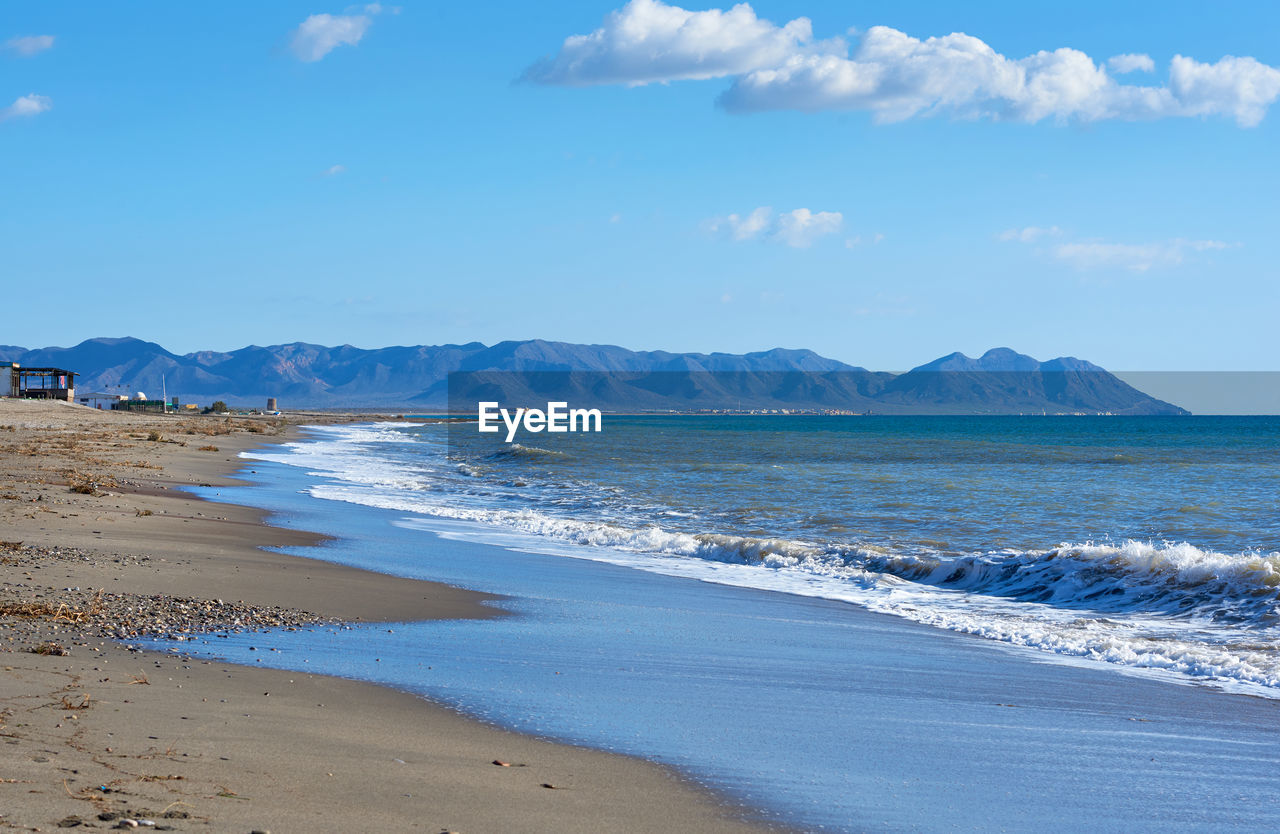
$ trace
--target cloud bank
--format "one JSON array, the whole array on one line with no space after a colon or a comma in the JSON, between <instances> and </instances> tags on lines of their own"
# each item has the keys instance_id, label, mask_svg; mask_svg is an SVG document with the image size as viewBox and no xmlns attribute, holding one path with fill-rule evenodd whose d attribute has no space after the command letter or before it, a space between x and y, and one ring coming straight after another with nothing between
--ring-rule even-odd
<instances>
[{"instance_id":1,"label":"cloud bank","mask_svg":"<svg viewBox=\"0 0 1280 834\"><path fill-rule=\"evenodd\" d=\"M807 208L800 208L774 215L772 207L758 207L746 215L732 214L707 221L707 228L714 234L723 234L735 241L761 240L779 243L795 248L807 248L823 237L838 233L844 224L842 212L821 211L814 212Z\"/></svg>"},{"instance_id":2,"label":"cloud bank","mask_svg":"<svg viewBox=\"0 0 1280 834\"><path fill-rule=\"evenodd\" d=\"M733 79L717 102L729 112L846 110L870 112L878 123L939 116L961 119L989 119L1033 123L1048 119L1058 123L1216 116L1231 118L1244 128L1257 125L1280 94L1280 70L1248 57L1225 56L1213 64L1178 55L1170 61L1167 84L1155 86L1123 84L1114 76L1156 68L1149 55L1125 54L1100 63L1075 48L1043 50L1022 58L1005 57L977 37L959 33L921 39L884 25L870 28L852 49L841 39L814 41L810 21L802 16L780 26L757 16L749 3L723 10L691 11L656 0L631 0L589 34L568 36L557 54L530 65L522 79L537 83L572 86L615 84L633 86L686 80Z\"/></svg>"}]
</instances>

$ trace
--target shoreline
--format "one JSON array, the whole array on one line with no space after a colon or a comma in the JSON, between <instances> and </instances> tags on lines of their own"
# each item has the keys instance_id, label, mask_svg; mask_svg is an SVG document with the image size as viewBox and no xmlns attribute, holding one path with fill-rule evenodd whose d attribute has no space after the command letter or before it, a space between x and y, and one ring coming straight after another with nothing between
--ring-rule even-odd
<instances>
[{"instance_id":1,"label":"shoreline","mask_svg":"<svg viewBox=\"0 0 1280 834\"><path fill-rule=\"evenodd\" d=\"M383 622L503 616L485 603L499 597L260 549L320 544L324 537L269 525L260 510L208 501L180 490L184 486L237 486L233 472L253 465L235 456L251 446L288 440L288 430L270 419L127 415L53 403L0 401L0 511L7 545L0 554L0 601L32 604L39 613L1 616L0 740L10 746L0 777L0 826L37 831L57 824L111 828L123 817L153 819L159 831L213 824L219 830L358 830L369 827L474 830L639 831L681 828L714 831L776 830L669 769L644 760L541 740L483 724L426 699L370 683L192 659L175 643L168 653L136 652L94 630L94 619L132 609L178 636L188 627L323 627L323 621ZM191 624L175 620L174 608L204 602ZM32 654L30 647L59 642L70 654ZM378 416L362 414L318 420L365 422Z\"/></svg>"}]
</instances>

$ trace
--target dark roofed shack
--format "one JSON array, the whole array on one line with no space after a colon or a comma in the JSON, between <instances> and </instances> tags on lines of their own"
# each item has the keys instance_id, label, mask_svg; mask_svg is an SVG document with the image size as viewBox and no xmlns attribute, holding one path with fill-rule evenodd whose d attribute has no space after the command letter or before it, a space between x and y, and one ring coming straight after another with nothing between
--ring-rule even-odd
<instances>
[{"instance_id":1,"label":"dark roofed shack","mask_svg":"<svg viewBox=\"0 0 1280 834\"><path fill-rule=\"evenodd\" d=\"M8 395L15 398L60 400L71 402L75 402L75 381L76 373L65 369L48 367L44 368L24 368L14 362L10 364L10 390Z\"/></svg>"}]
</instances>

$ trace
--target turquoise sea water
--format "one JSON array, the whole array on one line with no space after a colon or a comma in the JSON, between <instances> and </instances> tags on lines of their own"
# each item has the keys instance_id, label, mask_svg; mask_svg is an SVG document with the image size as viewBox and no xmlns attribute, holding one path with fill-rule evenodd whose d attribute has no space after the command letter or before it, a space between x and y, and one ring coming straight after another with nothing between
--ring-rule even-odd
<instances>
[{"instance_id":1,"label":"turquoise sea water","mask_svg":"<svg viewBox=\"0 0 1280 834\"><path fill-rule=\"evenodd\" d=\"M195 651L377 680L429 695L506 726L666 761L772 816L815 829L852 830L1035 828L1078 831L1280 826L1280 744L1275 713L1280 675L1277 420L1262 418L653 418L607 418L601 435L525 436L514 446L439 425L389 424L318 428L308 440L258 453L264 483L248 497L306 527L340 536L322 555L366 567L509 594L513 619L212 639ZM247 654L248 642L281 650Z\"/></svg>"}]
</instances>

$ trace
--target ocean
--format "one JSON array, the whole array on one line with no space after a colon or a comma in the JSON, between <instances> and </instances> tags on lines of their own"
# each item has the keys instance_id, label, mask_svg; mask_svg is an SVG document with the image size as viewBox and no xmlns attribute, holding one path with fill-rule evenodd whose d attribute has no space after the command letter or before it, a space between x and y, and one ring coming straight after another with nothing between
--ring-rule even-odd
<instances>
[{"instance_id":1,"label":"ocean","mask_svg":"<svg viewBox=\"0 0 1280 834\"><path fill-rule=\"evenodd\" d=\"M1280 682L1280 419L1255 417L1096 417L606 416L601 434L522 434L515 444L475 433L474 425L406 422L312 428L304 440L252 453L256 487L222 498L266 507L288 523L337 535L337 544L304 554L505 594L509 619L208 639L190 648L210 655L375 680L426 694L485 720L540 735L640 755L673 765L763 816L813 830L1020 829L1053 820L1061 830L1280 826L1280 730L1274 729Z\"/></svg>"}]
</instances>

